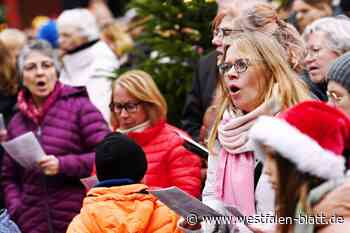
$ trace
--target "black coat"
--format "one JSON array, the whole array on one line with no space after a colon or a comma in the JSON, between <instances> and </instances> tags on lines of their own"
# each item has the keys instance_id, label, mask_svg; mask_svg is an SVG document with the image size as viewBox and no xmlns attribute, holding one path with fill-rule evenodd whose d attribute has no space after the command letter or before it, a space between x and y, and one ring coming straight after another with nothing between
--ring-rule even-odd
<instances>
[{"instance_id":1,"label":"black coat","mask_svg":"<svg viewBox=\"0 0 350 233\"><path fill-rule=\"evenodd\" d=\"M4 117L6 125L10 120L11 118L14 114L15 110L15 106L17 99L17 97L15 96L6 96L0 93L0 113L2 113Z\"/></svg>"},{"instance_id":2,"label":"black coat","mask_svg":"<svg viewBox=\"0 0 350 233\"><path fill-rule=\"evenodd\" d=\"M308 74L306 70L301 76L302 79L306 84L313 95L314 98L317 99L322 100L320 101L326 102L328 101L327 92L327 86L325 82L323 82L319 84L313 83Z\"/></svg>"},{"instance_id":3,"label":"black coat","mask_svg":"<svg viewBox=\"0 0 350 233\"><path fill-rule=\"evenodd\" d=\"M200 58L196 68L192 83L192 89L188 94L186 100L181 123L182 123L182 128L188 133L196 140L198 141L200 129L202 124L203 117L208 107L212 104L213 94L217 84L218 71L217 68L217 54L214 50L208 54Z\"/></svg>"}]
</instances>

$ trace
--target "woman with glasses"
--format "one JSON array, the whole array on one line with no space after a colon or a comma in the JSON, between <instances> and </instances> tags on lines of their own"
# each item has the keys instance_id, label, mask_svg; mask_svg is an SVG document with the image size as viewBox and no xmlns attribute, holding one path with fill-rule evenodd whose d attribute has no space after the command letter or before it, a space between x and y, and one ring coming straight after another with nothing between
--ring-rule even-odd
<instances>
[{"instance_id":1,"label":"woman with glasses","mask_svg":"<svg viewBox=\"0 0 350 233\"><path fill-rule=\"evenodd\" d=\"M338 57L348 51L350 51L350 20L344 16L337 17L328 17L317 20L305 28L303 36L307 44L307 56L305 57L305 61L308 73L311 80L325 95L327 90L326 78L326 74L330 64Z\"/></svg>"},{"instance_id":2,"label":"woman with glasses","mask_svg":"<svg viewBox=\"0 0 350 233\"><path fill-rule=\"evenodd\" d=\"M204 118L208 108L212 103L214 98L219 77L217 66L218 61L222 57L223 51L223 36L225 35L224 30L227 29L227 22L221 22L225 15L225 12L219 12L212 22L213 34L212 45L214 46L215 50L200 58L196 67L195 67L191 90L187 95L181 122L182 124L182 128L193 138L200 143L205 144L204 142L207 138L207 134L208 128L205 127Z\"/></svg>"},{"instance_id":3,"label":"woman with glasses","mask_svg":"<svg viewBox=\"0 0 350 233\"><path fill-rule=\"evenodd\" d=\"M201 184L200 181L200 159L189 151L183 146L184 141L177 133L185 134L178 129L166 123L167 105L164 98L150 75L145 72L138 70L134 70L125 73L118 77L114 82L112 88L112 100L110 107L112 112L114 129L119 132L126 134L140 145L146 153L148 164L148 169L144 178L143 183L151 187L159 187L163 188L172 186L176 186L196 197L199 197Z\"/></svg>"},{"instance_id":4,"label":"woman with glasses","mask_svg":"<svg viewBox=\"0 0 350 233\"><path fill-rule=\"evenodd\" d=\"M209 138L209 148L211 152L209 163L206 186L204 190L203 201L212 207L224 213L223 205L234 206L247 216L256 214L254 187L254 175L255 159L248 135L248 131L258 116L265 115L275 115L287 108L299 102L309 98L309 92L287 63L287 55L279 43L262 33L242 33L230 38L223 61L219 66L219 70L222 75L220 82L222 94L219 100L219 107L217 116Z\"/></svg>"},{"instance_id":5,"label":"woman with glasses","mask_svg":"<svg viewBox=\"0 0 350 233\"><path fill-rule=\"evenodd\" d=\"M335 60L330 67L327 73L327 93L329 97L329 103L334 106L341 109L345 112L350 116L350 52L347 52Z\"/></svg>"},{"instance_id":6,"label":"woman with glasses","mask_svg":"<svg viewBox=\"0 0 350 233\"><path fill-rule=\"evenodd\" d=\"M23 167L9 155L5 154L3 163L2 176L2 184L4 188L5 205L11 217L19 226L24 233L64 233L73 217L79 213L85 193L85 189L79 179L89 176L92 170L94 159L94 146L100 142L109 131L108 127L101 114L91 102L85 89L66 86L58 81L59 66L57 56L48 43L44 41L32 41L22 49L17 62L22 83L22 88L18 94L17 105L19 110L10 121L8 128L8 140L12 139L29 132L33 133L43 149L46 155L30 167Z\"/></svg>"},{"instance_id":7,"label":"woman with glasses","mask_svg":"<svg viewBox=\"0 0 350 233\"><path fill-rule=\"evenodd\" d=\"M306 53L306 47L303 39L293 25L285 22L279 18L275 8L271 4L260 2L251 5L245 9L239 17L237 17L235 12L228 11L228 12L224 19L226 21L231 21L230 25L231 33L227 36L234 36L238 31L253 32L257 31L265 34L277 40L287 53L288 58L288 62L291 67L308 86L314 97L323 101L327 101L327 96L325 92L312 82L308 76L306 69L304 60Z\"/></svg>"}]
</instances>

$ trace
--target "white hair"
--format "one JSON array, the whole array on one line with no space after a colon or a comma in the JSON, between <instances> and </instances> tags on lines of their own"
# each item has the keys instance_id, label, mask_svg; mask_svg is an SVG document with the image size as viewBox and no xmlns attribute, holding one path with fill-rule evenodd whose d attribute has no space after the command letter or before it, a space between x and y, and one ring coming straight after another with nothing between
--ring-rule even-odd
<instances>
[{"instance_id":1,"label":"white hair","mask_svg":"<svg viewBox=\"0 0 350 233\"><path fill-rule=\"evenodd\" d=\"M24 66L26 60L29 56L31 53L36 52L48 57L52 59L57 72L59 72L61 67L60 64L57 52L53 49L49 42L48 42L44 40L32 40L23 47L17 59L19 72L22 76L23 72Z\"/></svg>"},{"instance_id":2,"label":"white hair","mask_svg":"<svg viewBox=\"0 0 350 233\"><path fill-rule=\"evenodd\" d=\"M306 27L303 34L303 38L307 41L310 35L315 32L324 32L326 36L327 44L328 48L336 52L340 55L350 50L350 19L345 16L338 16L336 17L325 17L317 20L312 23Z\"/></svg>"},{"instance_id":3,"label":"white hair","mask_svg":"<svg viewBox=\"0 0 350 233\"><path fill-rule=\"evenodd\" d=\"M95 16L89 11L90 10L79 8L75 8L77 9L72 9L63 11L57 20L57 24L58 28L63 28L66 26L71 26L76 27L79 31L80 35L87 37L89 41L91 41L99 38L99 30Z\"/></svg>"}]
</instances>

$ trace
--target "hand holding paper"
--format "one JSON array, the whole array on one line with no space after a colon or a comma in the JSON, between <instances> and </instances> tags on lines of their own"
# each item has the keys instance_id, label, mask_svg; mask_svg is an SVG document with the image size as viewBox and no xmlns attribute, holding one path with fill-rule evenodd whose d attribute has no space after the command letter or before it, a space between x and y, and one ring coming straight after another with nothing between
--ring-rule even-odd
<instances>
[{"instance_id":1,"label":"hand holding paper","mask_svg":"<svg viewBox=\"0 0 350 233\"><path fill-rule=\"evenodd\" d=\"M6 140L7 136L7 130L5 129L0 129L0 143L4 142Z\"/></svg>"},{"instance_id":2,"label":"hand holding paper","mask_svg":"<svg viewBox=\"0 0 350 233\"><path fill-rule=\"evenodd\" d=\"M18 162L21 166L25 168L29 168L29 169L34 167L40 159L46 156L41 146L35 136L31 131L27 133L13 139L12 140L7 142L3 142L2 144L4 148L12 158Z\"/></svg>"},{"instance_id":3,"label":"hand holding paper","mask_svg":"<svg viewBox=\"0 0 350 233\"><path fill-rule=\"evenodd\" d=\"M59 161L56 157L52 155L47 155L49 156L45 156L39 159L37 162L39 166L45 175L53 176L54 175L58 174L59 170Z\"/></svg>"}]
</instances>

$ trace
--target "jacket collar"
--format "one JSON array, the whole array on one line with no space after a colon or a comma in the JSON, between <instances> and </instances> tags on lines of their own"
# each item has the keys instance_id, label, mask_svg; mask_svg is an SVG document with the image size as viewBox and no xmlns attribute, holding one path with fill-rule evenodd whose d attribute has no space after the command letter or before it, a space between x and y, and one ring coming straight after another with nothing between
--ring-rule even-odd
<instances>
[{"instance_id":1,"label":"jacket collar","mask_svg":"<svg viewBox=\"0 0 350 233\"><path fill-rule=\"evenodd\" d=\"M78 47L67 52L67 54L69 54L70 55L81 51L92 46L98 42L100 40L98 39L91 41L84 44L80 46L78 46Z\"/></svg>"},{"instance_id":2,"label":"jacket collar","mask_svg":"<svg viewBox=\"0 0 350 233\"><path fill-rule=\"evenodd\" d=\"M120 179L110 179L98 182L94 187L108 187L117 186L126 185L135 184L135 183L132 179L128 178L122 178Z\"/></svg>"},{"instance_id":3,"label":"jacket collar","mask_svg":"<svg viewBox=\"0 0 350 233\"><path fill-rule=\"evenodd\" d=\"M63 85L63 88L62 88L60 97L66 97L78 95L83 96L88 96L88 94L86 88L87 87L82 86L78 86L72 87L74 86Z\"/></svg>"},{"instance_id":4,"label":"jacket collar","mask_svg":"<svg viewBox=\"0 0 350 233\"><path fill-rule=\"evenodd\" d=\"M159 122L155 124L150 127L146 128L144 131L140 132L129 132L127 135L134 140L141 146L145 146L146 145L152 140L159 135L159 133L165 126L165 120L160 120Z\"/></svg>"},{"instance_id":5,"label":"jacket collar","mask_svg":"<svg viewBox=\"0 0 350 233\"><path fill-rule=\"evenodd\" d=\"M115 200L125 200L125 196L129 196L128 199L129 201L131 197L130 195L133 195L133 198L137 198L138 200L142 195L142 199L149 199L156 200L156 197L152 195L147 195L145 196L144 190L148 190L148 186L147 186L143 184L135 183L137 184L122 185L118 186L104 187L95 187L89 190L87 194L87 196L92 197L96 197L104 195L108 195L110 197L111 194Z\"/></svg>"}]
</instances>

